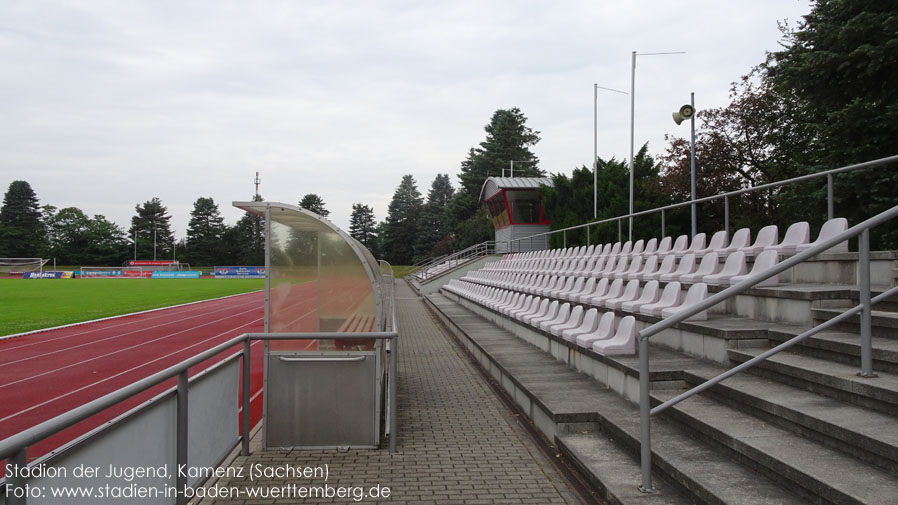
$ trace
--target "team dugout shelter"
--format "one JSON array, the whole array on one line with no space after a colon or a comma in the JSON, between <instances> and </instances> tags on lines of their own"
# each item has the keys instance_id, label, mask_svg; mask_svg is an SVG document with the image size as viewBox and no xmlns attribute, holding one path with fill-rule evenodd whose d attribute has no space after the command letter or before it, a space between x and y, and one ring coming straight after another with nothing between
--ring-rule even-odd
<instances>
[{"instance_id":1,"label":"team dugout shelter","mask_svg":"<svg viewBox=\"0 0 898 505\"><path fill-rule=\"evenodd\" d=\"M385 287L381 266L367 248L325 218L300 207L276 202L233 202L234 206L264 218L266 238L266 297L264 327L267 334L300 333L351 333L392 331L389 314L391 289ZM379 443L386 343L382 339L362 338L328 339L323 336L313 339L265 340L265 387L263 423L264 446L269 450L286 447L308 449L335 448L375 448Z\"/></svg>"},{"instance_id":2,"label":"team dugout shelter","mask_svg":"<svg viewBox=\"0 0 898 505\"><path fill-rule=\"evenodd\" d=\"M486 207L495 231L496 251L500 253L509 252L510 241L548 232L551 223L545 214L543 203L539 190L540 186L553 186L550 178L510 177L488 177L483 185L480 197ZM529 240L523 240L513 246L515 252L524 252L534 250L542 250L547 248L547 236L543 235Z\"/></svg>"}]
</instances>

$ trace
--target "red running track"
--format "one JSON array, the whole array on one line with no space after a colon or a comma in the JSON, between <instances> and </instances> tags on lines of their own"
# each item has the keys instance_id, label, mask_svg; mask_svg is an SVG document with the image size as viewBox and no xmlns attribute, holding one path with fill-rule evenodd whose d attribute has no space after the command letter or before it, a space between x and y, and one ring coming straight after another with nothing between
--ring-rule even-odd
<instances>
[{"instance_id":1,"label":"red running track","mask_svg":"<svg viewBox=\"0 0 898 505\"><path fill-rule=\"evenodd\" d=\"M261 291L182 306L0 340L0 440L8 437L173 365L243 333L263 331L264 297ZM28 448L29 461L49 452L177 384L174 378ZM251 425L258 423L262 414L263 341L254 341L252 345L251 374ZM189 376L194 375L241 349L239 345L190 369Z\"/></svg>"}]
</instances>

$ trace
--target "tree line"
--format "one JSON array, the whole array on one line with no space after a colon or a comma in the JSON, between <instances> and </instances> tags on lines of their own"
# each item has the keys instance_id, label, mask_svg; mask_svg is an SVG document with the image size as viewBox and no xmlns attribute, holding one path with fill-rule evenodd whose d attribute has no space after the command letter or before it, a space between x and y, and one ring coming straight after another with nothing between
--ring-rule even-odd
<instances>
[{"instance_id":1,"label":"tree line","mask_svg":"<svg viewBox=\"0 0 898 505\"><path fill-rule=\"evenodd\" d=\"M72 266L118 266L130 259L172 259L198 266L231 265L264 265L264 228L262 218L247 213L233 226L226 225L221 217L219 208L212 198L200 197L194 203L186 237L176 243L170 227L171 215L158 197L135 206L135 213L127 230L108 220L102 214L90 217L77 207L58 208L52 205L41 206L35 193L27 181L13 181L5 194L0 212L0 257L31 257L54 258L57 264Z\"/></svg>"}]
</instances>

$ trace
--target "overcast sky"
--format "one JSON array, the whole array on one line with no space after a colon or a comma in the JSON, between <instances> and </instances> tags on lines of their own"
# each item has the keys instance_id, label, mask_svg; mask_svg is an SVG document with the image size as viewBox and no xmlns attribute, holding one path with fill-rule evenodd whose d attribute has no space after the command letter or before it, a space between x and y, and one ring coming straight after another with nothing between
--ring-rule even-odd
<instances>
[{"instance_id":1,"label":"overcast sky","mask_svg":"<svg viewBox=\"0 0 898 505\"><path fill-rule=\"evenodd\" d=\"M69 1L3 0L0 4L0 191L15 179L28 180L43 204L79 207L90 215L101 214L128 229L135 205L158 196L169 209L177 238L184 237L193 202L199 197L213 197L231 225L242 215L230 202L252 198L254 172L260 171L264 199L294 204L307 192L321 195L335 223L347 230L352 202L369 203L380 221L403 174L412 173L425 196L436 173L449 173L452 181L469 148L484 140L484 128L495 109L519 106L543 140L534 148L544 170L557 174L591 162L593 146L593 84L629 91L631 52L687 51L685 55L639 56L636 75L636 146L648 140L652 154L664 152L664 134L688 136L688 125L677 127L669 116L695 92L697 109L727 105L729 85L779 47L778 21L796 22L810 10L808 0L702 1L487 1L363 1L87 0ZM629 97L599 90L599 155L627 159L629 151Z\"/></svg>"}]
</instances>

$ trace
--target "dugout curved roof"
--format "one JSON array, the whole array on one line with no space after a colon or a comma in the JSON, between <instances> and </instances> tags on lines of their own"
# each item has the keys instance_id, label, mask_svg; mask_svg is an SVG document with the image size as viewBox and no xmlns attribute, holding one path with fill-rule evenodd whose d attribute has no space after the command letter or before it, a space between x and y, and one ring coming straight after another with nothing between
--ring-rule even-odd
<instances>
[{"instance_id":1,"label":"dugout curved roof","mask_svg":"<svg viewBox=\"0 0 898 505\"><path fill-rule=\"evenodd\" d=\"M484 201L490 198L502 190L509 189L538 189L541 185L552 186L551 178L545 177L488 177L481 188L480 200Z\"/></svg>"},{"instance_id":2,"label":"dugout curved roof","mask_svg":"<svg viewBox=\"0 0 898 505\"><path fill-rule=\"evenodd\" d=\"M270 210L270 239L266 249L269 283L269 332L381 331L385 323L381 308L383 304L381 287L383 279L380 266L368 249L327 219L308 210L290 204L263 202L233 202L234 206L264 218Z\"/></svg>"}]
</instances>

